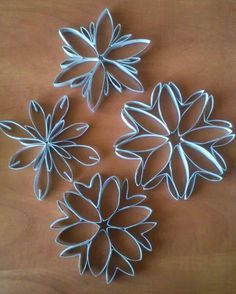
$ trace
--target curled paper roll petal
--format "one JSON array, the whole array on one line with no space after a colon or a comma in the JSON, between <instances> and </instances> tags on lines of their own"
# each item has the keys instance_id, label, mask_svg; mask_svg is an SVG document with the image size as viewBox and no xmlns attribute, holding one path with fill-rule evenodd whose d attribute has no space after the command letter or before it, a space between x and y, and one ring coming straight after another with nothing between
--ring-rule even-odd
<instances>
[{"instance_id":1,"label":"curled paper roll petal","mask_svg":"<svg viewBox=\"0 0 236 294\"><path fill-rule=\"evenodd\" d=\"M144 250L151 251L152 247L150 242L146 234L154 228L157 223L149 221L152 211L149 207L140 204L147 198L143 195L129 195L128 180L121 181L116 177L112 176L103 181L99 173L96 173L91 179L89 183L77 182L73 183L76 191L65 192L64 197L64 201L57 201L58 207L63 216L52 223L51 228L56 229L60 231L56 239L57 243L66 246L60 255L63 257L79 257L79 270L82 275L87 270L96 277L102 274L105 274L106 283L110 284L118 272L131 276L135 275L132 263L142 260Z\"/></svg>"},{"instance_id":2,"label":"curled paper roll petal","mask_svg":"<svg viewBox=\"0 0 236 294\"><path fill-rule=\"evenodd\" d=\"M91 111L96 111L100 105L104 96L108 96L110 91L111 86L120 93L124 88L136 92L143 92L144 89L137 76L138 72L135 66L141 59L139 56L146 50L150 43L148 39L133 39L131 34L121 35L121 24L115 25L110 11L106 8L99 16L96 23L91 22L88 27L81 26L79 30L72 28L60 28L59 34L64 44L62 48L68 58L60 63L61 71L57 76L53 83L55 87L69 86L72 88L82 87L82 95L87 98L88 106Z\"/></svg>"},{"instance_id":3,"label":"curled paper roll petal","mask_svg":"<svg viewBox=\"0 0 236 294\"><path fill-rule=\"evenodd\" d=\"M151 95L150 104L144 104L143 102L133 101L126 103L122 109L121 116L124 122L132 131L124 135L114 143L115 153L121 158L140 161L135 173L135 183L142 186L146 190L157 187L165 179L171 195L177 200L182 199L186 200L193 193L197 178L213 181L220 181L226 169L226 163L219 153L217 149L231 142L235 137L232 131L232 124L226 120L211 119L214 103L214 98L203 90L198 91L194 93L187 99L183 98L179 89L173 82L167 83L160 83L156 85Z\"/></svg>"},{"instance_id":4,"label":"curled paper roll petal","mask_svg":"<svg viewBox=\"0 0 236 294\"><path fill-rule=\"evenodd\" d=\"M69 100L67 96L63 96L58 100L53 109L52 113L46 114L42 106L34 100L29 103L29 113L32 125L23 126L10 120L0 121L0 130L9 137L16 140L25 147L18 150L9 163L9 168L20 170L32 166L36 174L34 184L34 193L37 199L42 200L48 194L50 186L51 174L54 170L64 180L69 181L73 181L73 174L71 164L72 160L83 166L89 166L97 164L100 160L100 156L94 148L79 143L80 137L84 135L89 127L88 123L77 123L67 126L64 119L69 109Z\"/></svg>"}]
</instances>

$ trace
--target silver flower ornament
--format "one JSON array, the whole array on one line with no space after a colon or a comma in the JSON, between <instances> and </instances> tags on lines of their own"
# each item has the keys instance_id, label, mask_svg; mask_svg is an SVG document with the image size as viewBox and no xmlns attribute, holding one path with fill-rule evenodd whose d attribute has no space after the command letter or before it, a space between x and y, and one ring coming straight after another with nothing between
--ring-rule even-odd
<instances>
[{"instance_id":1,"label":"silver flower ornament","mask_svg":"<svg viewBox=\"0 0 236 294\"><path fill-rule=\"evenodd\" d=\"M55 170L60 177L65 180L71 182L73 178L73 175L70 163L72 159L76 161L81 165L88 166L96 164L100 159L99 155L92 147L76 143L75 139L80 138L87 130L89 125L85 123L75 123L66 127L64 119L68 111L69 105L69 100L67 96L63 96L58 101L54 107L52 113L46 115L41 105L35 101L29 102L29 115L32 125L21 125L13 121L5 120L0 122L0 129L9 137L16 140L24 147L18 151L11 159L9 165L11 169L19 170L27 167L32 166L36 174L34 182L34 193L38 200L42 200L47 194L50 188L51 176L52 171Z\"/></svg>"},{"instance_id":2,"label":"silver flower ornament","mask_svg":"<svg viewBox=\"0 0 236 294\"><path fill-rule=\"evenodd\" d=\"M78 30L71 28L63 28L59 30L60 36L65 44L62 47L68 58L61 63L61 71L54 81L54 87L60 87L69 85L72 88L82 87L82 95L87 98L89 109L94 111L98 108L104 96L108 96L111 84L119 93L124 88L137 92L144 92L143 86L137 77L138 72L134 66L140 61L139 55L146 49L150 41L146 39L132 39L132 34L121 35L121 25L114 25L112 17L108 9L105 9L100 15L96 23L91 22L88 28L82 27Z\"/></svg>"},{"instance_id":3,"label":"silver flower ornament","mask_svg":"<svg viewBox=\"0 0 236 294\"><path fill-rule=\"evenodd\" d=\"M137 185L141 185L145 189L151 189L157 186L165 179L170 193L176 200L181 199L188 199L193 191L197 177L212 181L221 181L227 165L217 149L231 142L235 136L232 132L232 124L226 121L213 119L211 117L214 105L214 101L213 96L208 94L204 90L198 91L184 101L179 90L175 84L171 82L170 83L158 84L154 89L151 96L151 100L149 105L137 101L129 102L125 105L122 111L122 119L132 131L118 140L114 145L116 154L120 157L127 159L138 160L139 162L135 175L135 181Z\"/></svg>"},{"instance_id":4,"label":"silver flower ornament","mask_svg":"<svg viewBox=\"0 0 236 294\"><path fill-rule=\"evenodd\" d=\"M75 192L65 192L64 197L64 201L58 201L58 206L64 217L57 220L50 227L54 229L60 229L56 242L67 247L61 253L61 257L79 257L79 269L81 276L87 268L95 277L105 273L106 283L111 283L118 271L130 276L134 276L134 269L131 262L142 260L143 249L150 251L152 250L151 244L145 235L149 231L157 224L148 220L152 212L149 207L141 205L147 196L141 195L128 196L128 181L126 180L121 183L118 178L113 176L108 178L103 182L99 173L96 173L92 178L88 185L81 182L74 182Z\"/></svg>"}]
</instances>

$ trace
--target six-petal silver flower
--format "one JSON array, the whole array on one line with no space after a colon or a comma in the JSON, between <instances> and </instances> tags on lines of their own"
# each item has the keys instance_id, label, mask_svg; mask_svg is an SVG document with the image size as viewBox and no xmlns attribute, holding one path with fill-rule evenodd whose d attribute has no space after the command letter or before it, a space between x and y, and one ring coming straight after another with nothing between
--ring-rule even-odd
<instances>
[{"instance_id":1,"label":"six-petal silver flower","mask_svg":"<svg viewBox=\"0 0 236 294\"><path fill-rule=\"evenodd\" d=\"M135 275L131 262L141 260L143 248L149 251L153 250L151 244L145 235L149 231L157 224L148 220L152 212L149 207L141 205L147 196L141 195L137 195L129 196L128 180L121 183L118 178L113 176L108 178L103 182L99 173L96 173L92 178L88 185L81 182L75 182L74 185L76 192L65 192L64 197L64 201L58 201L58 206L64 217L57 220L51 225L52 228L61 230L56 239L57 243L67 246L61 253L61 257L68 257L79 256L79 269L81 276L87 268L95 277L105 273L106 282L111 283L118 271L131 276Z\"/></svg>"},{"instance_id":2,"label":"six-petal silver flower","mask_svg":"<svg viewBox=\"0 0 236 294\"><path fill-rule=\"evenodd\" d=\"M103 97L108 96L110 84L118 91L121 92L123 87L136 92L143 92L143 87L137 76L137 69L133 66L140 61L139 55L146 49L150 41L146 39L132 39L132 34L121 35L121 24L114 26L112 17L108 9L105 9L100 15L96 23L91 22L88 29L84 27L80 27L80 31L72 28L63 28L58 31L65 45L62 48L69 58L61 63L61 71L54 81L54 86L59 87L68 85L73 88L82 87L82 95L87 98L89 108L94 112L100 104Z\"/></svg>"},{"instance_id":3,"label":"six-petal silver flower","mask_svg":"<svg viewBox=\"0 0 236 294\"><path fill-rule=\"evenodd\" d=\"M25 147L16 152L10 161L9 167L17 170L32 166L36 172L34 183L34 192L37 198L41 200L47 195L50 186L51 172L55 169L59 176L68 181L72 181L73 175L69 162L73 159L82 165L88 166L96 164L100 159L99 155L92 147L76 143L75 140L83 135L87 130L89 125L85 123L75 123L65 127L65 119L69 106L69 100L67 96L63 96L58 101L54 107L51 114L46 115L41 105L35 101L31 101L29 105L29 114L32 126L26 125L24 126L9 120L0 121L0 129L9 137L16 140Z\"/></svg>"},{"instance_id":4,"label":"six-petal silver flower","mask_svg":"<svg viewBox=\"0 0 236 294\"><path fill-rule=\"evenodd\" d=\"M218 148L227 144L233 140L235 136L232 132L232 124L223 120L212 119L211 116L214 104L213 96L202 90L192 94L189 98L184 101L179 90L175 84L171 82L163 84L159 83L152 92L150 105L145 104L137 101L129 102L125 105L122 111L122 115L123 121L133 130L118 140L114 145L116 154L122 158L138 160L139 164L135 174L135 180L137 185L142 185L144 189L151 189L157 186L165 178L170 192L175 199L188 199L194 189L196 178L199 177L213 181L220 181L226 169L226 165L224 160L217 150Z\"/></svg>"}]
</instances>

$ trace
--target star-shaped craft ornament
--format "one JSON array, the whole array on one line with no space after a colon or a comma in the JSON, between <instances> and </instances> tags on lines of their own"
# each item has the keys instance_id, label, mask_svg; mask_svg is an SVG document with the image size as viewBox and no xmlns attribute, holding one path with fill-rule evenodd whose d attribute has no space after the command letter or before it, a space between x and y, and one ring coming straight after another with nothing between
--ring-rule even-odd
<instances>
[{"instance_id":1,"label":"star-shaped craft ornament","mask_svg":"<svg viewBox=\"0 0 236 294\"><path fill-rule=\"evenodd\" d=\"M183 199L187 200L194 190L197 177L212 181L221 181L226 170L226 164L218 149L223 146L231 142L235 136L232 131L232 125L229 121L215 119L211 118L214 105L214 97L203 90L195 92L188 99L183 99L178 87L173 83L158 84L153 90L149 104L137 101L128 102L124 107L121 114L124 122L132 131L120 138L114 145L116 154L122 158L133 160L137 160L139 163L135 173L135 181L137 185L141 185L145 189L152 189L157 186L164 180L166 180L169 191L176 200Z\"/></svg>"},{"instance_id":2,"label":"star-shaped craft ornament","mask_svg":"<svg viewBox=\"0 0 236 294\"><path fill-rule=\"evenodd\" d=\"M79 30L72 28L61 28L58 32L64 43L63 49L68 58L61 63L61 71L54 81L54 87L70 86L72 88L82 87L82 95L87 98L88 105L91 110L95 111L101 103L104 96L108 96L110 91L110 86L120 92L125 88L137 92L143 92L144 88L137 77L138 72L135 66L140 60L140 55L146 49L150 42L148 39L133 39L131 34L121 35L121 24L114 25L111 14L107 8L100 15L96 23L91 22L87 28L82 26Z\"/></svg>"},{"instance_id":3,"label":"star-shaped craft ornament","mask_svg":"<svg viewBox=\"0 0 236 294\"><path fill-rule=\"evenodd\" d=\"M71 191L65 192L63 201L58 201L58 205L63 217L53 222L51 228L60 230L55 242L66 247L61 253L61 257L79 257L79 270L81 275L87 270L96 277L102 274L105 274L106 283L110 284L119 272L129 276L134 276L134 270L133 263L142 260L144 250L152 251L152 246L146 234L156 226L156 222L148 220L153 211L148 207L142 204L146 197L145 195L130 195L127 179L122 182L116 177L112 176L103 181L99 173L96 173L92 178L88 184L77 182L74 183L75 191Z\"/></svg>"},{"instance_id":4,"label":"star-shaped craft ornament","mask_svg":"<svg viewBox=\"0 0 236 294\"><path fill-rule=\"evenodd\" d=\"M49 190L53 170L63 179L70 182L73 180L73 174L71 166L71 161L73 160L83 166L91 166L97 164L100 158L95 149L87 145L81 144L77 142L83 134L85 134L90 125L83 123L75 123L70 125L66 125L65 118L69 108L69 100L67 96L63 96L58 101L54 107L52 112L46 115L41 105L35 100L30 101L29 106L29 114L32 125L21 125L13 121L5 120L0 122L0 129L10 138L18 141L23 147L17 151L10 160L9 167L15 170L20 170L32 166L36 173L34 183L34 193L38 200L42 200L46 196Z\"/></svg>"}]
</instances>

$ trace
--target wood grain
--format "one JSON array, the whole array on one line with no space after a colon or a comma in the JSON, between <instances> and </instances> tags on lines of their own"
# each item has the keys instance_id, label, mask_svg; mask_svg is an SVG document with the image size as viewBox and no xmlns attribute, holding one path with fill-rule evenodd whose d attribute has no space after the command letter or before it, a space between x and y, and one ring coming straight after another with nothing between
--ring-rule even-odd
<instances>
[{"instance_id":1,"label":"wood grain","mask_svg":"<svg viewBox=\"0 0 236 294\"><path fill-rule=\"evenodd\" d=\"M132 190L142 191L134 187L133 176L136 164L120 159L114 155L112 146L117 137L125 133L127 129L120 119L120 110L125 101L136 99L148 102L150 91L156 82L173 80L182 88L185 96L199 89L205 89L215 96L215 117L236 123L235 111L236 75L236 2L227 0L138 0L134 1L116 0L111 1L79 0L49 0L45 1L25 0L0 0L0 35L1 39L0 52L0 119L10 119L24 123L28 121L28 100L34 98L51 108L59 96L66 94L70 95L73 111L70 121L83 121L91 124L91 128L85 140L97 148L103 159L97 167L78 169L76 179L88 180L97 170L105 176L113 174L122 177L128 177L133 184ZM153 220L158 220L160 225L150 236L154 246L153 254L145 254L143 262L137 263L136 269L137 273L136 278L119 277L111 286L106 286L102 278L94 278L88 274L80 278L76 268L77 263L76 259L61 260L58 256L61 249L54 242L55 232L48 229L49 225L58 215L55 202L70 185L56 179L50 194L44 203L36 201L32 194L33 173L31 169L16 173L8 168L9 157L19 148L16 143L1 135L0 140L0 221L0 294L25 293L43 294L52 293L131 293L199 293L235 293L236 285L236 214L235 145L230 145L222 151L230 169L221 183L201 182L188 202L176 202L169 197L164 185L148 193L148 203L154 210ZM113 92L94 116L90 113L84 100L82 100L80 90L54 89L52 83L59 69L59 63L64 57L57 31L62 26L78 26L96 18L106 6L110 9L116 22L122 23L125 32L132 32L135 37L144 37L152 40L152 45L139 66L139 73L147 92L139 95L125 91L123 95Z\"/></svg>"}]
</instances>

